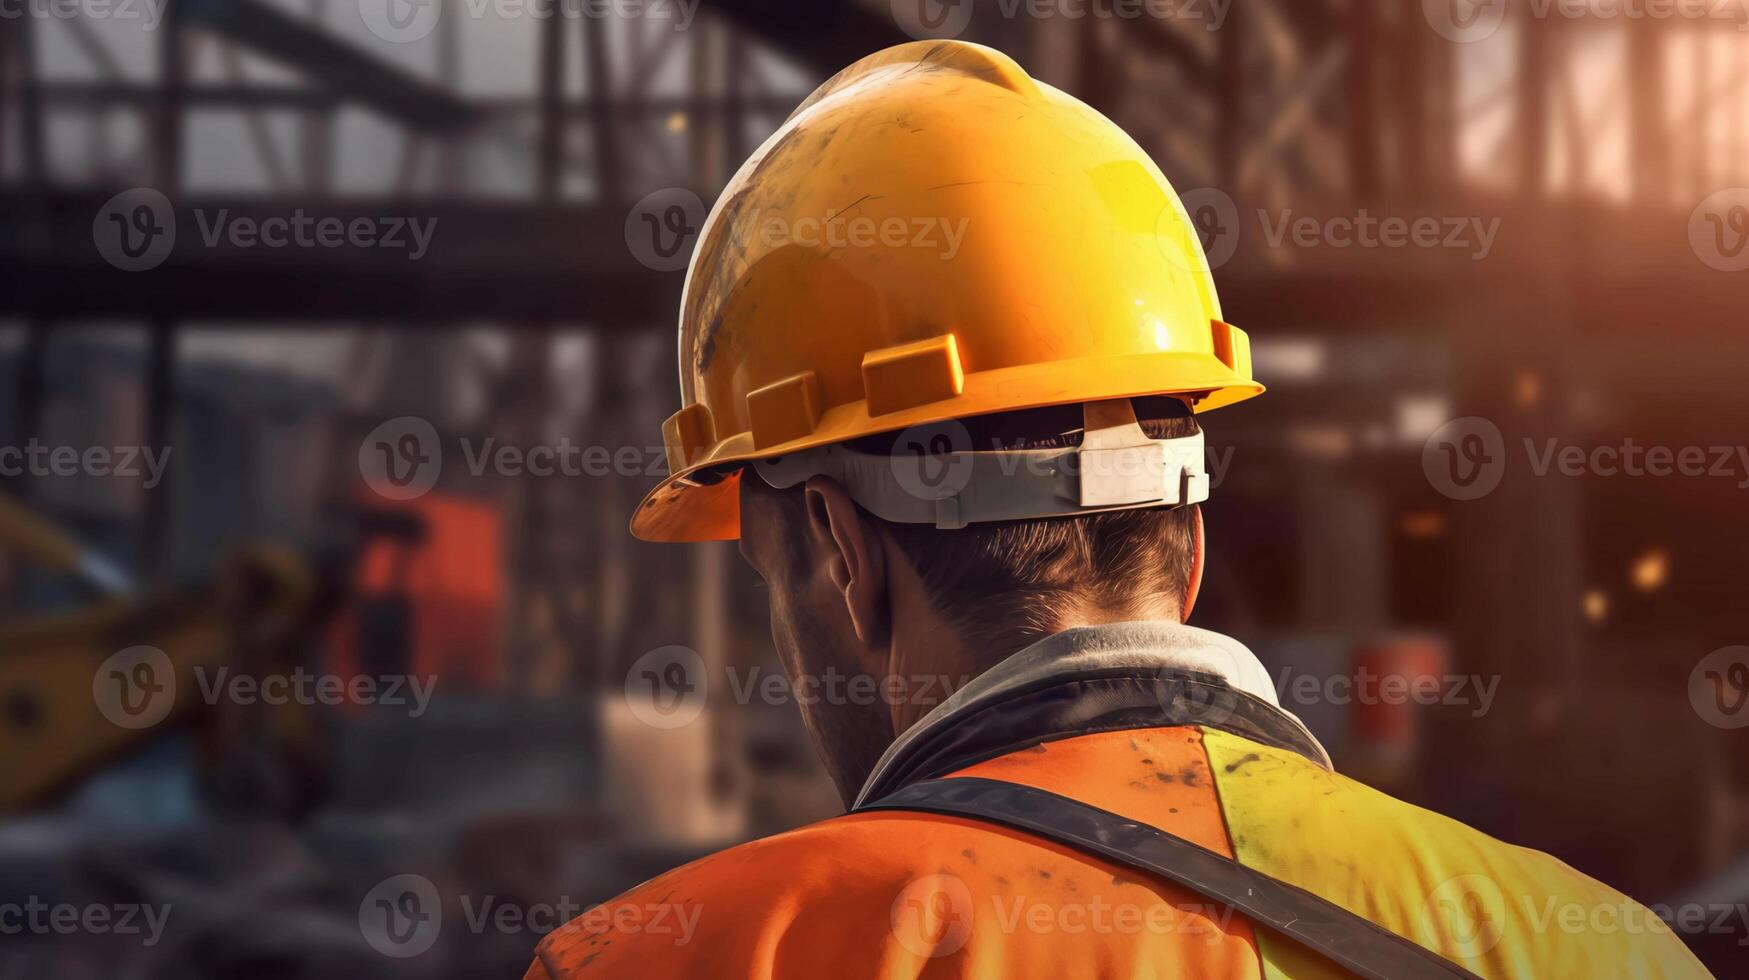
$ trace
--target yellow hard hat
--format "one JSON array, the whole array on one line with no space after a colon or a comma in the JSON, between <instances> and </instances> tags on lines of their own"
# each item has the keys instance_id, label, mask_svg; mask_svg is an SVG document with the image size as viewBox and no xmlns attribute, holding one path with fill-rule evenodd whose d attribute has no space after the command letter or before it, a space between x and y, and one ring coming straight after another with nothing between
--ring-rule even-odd
<instances>
[{"instance_id":1,"label":"yellow hard hat","mask_svg":"<svg viewBox=\"0 0 1749 980\"><path fill-rule=\"evenodd\" d=\"M646 540L721 540L739 537L738 465L930 423L1030 408L1176 394L1199 412L1257 395L1246 334L1224 321L1199 240L1175 192L1146 154L1118 127L1078 100L1031 78L1005 54L980 45L948 41L903 44L861 59L817 88L735 174L704 224L688 272L678 330L682 408L663 425L671 475L638 505L632 533Z\"/></svg>"}]
</instances>

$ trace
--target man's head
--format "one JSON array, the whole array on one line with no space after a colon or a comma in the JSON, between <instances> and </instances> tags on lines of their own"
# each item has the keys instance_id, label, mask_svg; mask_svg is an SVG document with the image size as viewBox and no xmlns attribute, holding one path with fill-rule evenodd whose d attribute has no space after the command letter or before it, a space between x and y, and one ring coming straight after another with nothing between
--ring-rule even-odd
<instances>
[{"instance_id":1,"label":"man's head","mask_svg":"<svg viewBox=\"0 0 1749 980\"><path fill-rule=\"evenodd\" d=\"M860 507L841 483L822 475L790 489L774 489L749 469L741 477L741 552L769 590L772 634L791 680L825 692L803 703L804 717L843 796L850 801L890 741L962 683L1039 638L1073 626L1143 619L1182 621L1194 603L1202 573L1202 524L1197 506L1131 509L1055 518L974 524L958 529L887 522ZM965 420L975 446L1045 449L1076 445L1081 438L1078 405ZM1198 432L1194 419L1174 399L1137 399L1139 421L1150 439L1178 438ZM890 452L894 439L889 435L860 439L854 447L868 453Z\"/></svg>"}]
</instances>

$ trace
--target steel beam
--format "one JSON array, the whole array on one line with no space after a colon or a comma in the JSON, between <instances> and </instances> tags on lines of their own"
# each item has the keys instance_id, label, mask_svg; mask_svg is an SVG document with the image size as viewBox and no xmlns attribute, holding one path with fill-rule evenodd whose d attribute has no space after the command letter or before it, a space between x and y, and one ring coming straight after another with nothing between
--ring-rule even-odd
<instances>
[{"instance_id":1,"label":"steel beam","mask_svg":"<svg viewBox=\"0 0 1749 980\"><path fill-rule=\"evenodd\" d=\"M171 6L181 8L185 25L202 27L305 74L311 83L327 87L341 96L370 107L413 128L431 133L457 130L472 120L473 110L457 96L383 60L305 20L287 14L260 0L177 0Z\"/></svg>"},{"instance_id":2,"label":"steel beam","mask_svg":"<svg viewBox=\"0 0 1749 980\"><path fill-rule=\"evenodd\" d=\"M115 188L89 192L0 192L0 268L28 263L30 275L0 277L0 315L52 309L59 319L112 316L148 318L169 311L182 320L487 319L656 323L670 318L679 301L680 273L660 273L640 266L623 242L624 210L564 204L465 204L417 199L304 201L184 197L176 199L175 246L163 264L147 271L125 272L108 265L92 243L92 223ZM402 247L320 244L310 221L333 218L343 228L365 220L386 233L399 221ZM224 229L301 215L305 218L307 244L272 247L257 243L240 247ZM413 260L408 219L432 229L424 254ZM38 209L42 238L31 244L26 202Z\"/></svg>"},{"instance_id":3,"label":"steel beam","mask_svg":"<svg viewBox=\"0 0 1749 980\"><path fill-rule=\"evenodd\" d=\"M886 4L866 8L858 4L830 2L771 3L760 0L712 0L704 6L735 26L766 41L786 55L815 70L823 79L862 57L889 46L913 40L901 30L890 16L882 16L875 9L886 10Z\"/></svg>"}]
</instances>

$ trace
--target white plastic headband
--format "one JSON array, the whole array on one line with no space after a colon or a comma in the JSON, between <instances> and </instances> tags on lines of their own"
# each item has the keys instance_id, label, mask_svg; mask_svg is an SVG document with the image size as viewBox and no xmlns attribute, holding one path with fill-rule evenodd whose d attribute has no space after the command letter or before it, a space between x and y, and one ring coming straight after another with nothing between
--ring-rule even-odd
<instances>
[{"instance_id":1,"label":"white plastic headband","mask_svg":"<svg viewBox=\"0 0 1749 980\"><path fill-rule=\"evenodd\" d=\"M834 444L753 463L760 477L773 488L788 489L818 474L835 478L857 503L885 521L957 529L972 523L1045 518L1126 509L1181 506L1205 501L1209 495L1202 433L1166 440L1149 439L1138 423L1128 398L1084 403L1084 435L1080 446L1053 449L976 451L958 444L970 443L964 427L952 421L927 430L948 443L946 450L872 455Z\"/></svg>"}]
</instances>

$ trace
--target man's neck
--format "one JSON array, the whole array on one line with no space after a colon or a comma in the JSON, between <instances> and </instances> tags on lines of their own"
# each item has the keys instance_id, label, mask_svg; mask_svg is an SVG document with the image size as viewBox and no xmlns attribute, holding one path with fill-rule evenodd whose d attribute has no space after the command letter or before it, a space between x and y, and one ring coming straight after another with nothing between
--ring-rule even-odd
<instances>
[{"instance_id":1,"label":"man's neck","mask_svg":"<svg viewBox=\"0 0 1749 980\"><path fill-rule=\"evenodd\" d=\"M1075 606L1054 617L1046 629L1014 630L972 643L931 609L928 615L911 621L906 628L895 629L888 660L888 676L892 678L890 690L900 694L889 701L893 738L897 738L949 695L1015 653L1049 636L1069 629L1139 621L1179 622L1166 603L1147 603L1121 607Z\"/></svg>"}]
</instances>

